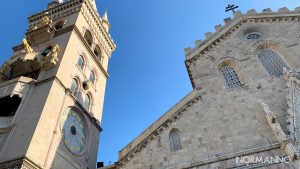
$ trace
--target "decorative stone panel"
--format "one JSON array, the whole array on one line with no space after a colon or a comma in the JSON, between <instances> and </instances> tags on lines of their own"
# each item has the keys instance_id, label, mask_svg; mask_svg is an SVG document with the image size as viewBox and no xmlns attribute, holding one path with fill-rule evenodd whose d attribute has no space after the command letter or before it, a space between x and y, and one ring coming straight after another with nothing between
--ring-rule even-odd
<instances>
[{"instance_id":1,"label":"decorative stone panel","mask_svg":"<svg viewBox=\"0 0 300 169\"><path fill-rule=\"evenodd\" d=\"M18 96L22 97L28 93L30 86L34 80L30 78L24 77L19 77L21 78L17 78L10 81L5 81L7 82L0 83L0 98L10 95L10 96L15 95L20 95Z\"/></svg>"}]
</instances>

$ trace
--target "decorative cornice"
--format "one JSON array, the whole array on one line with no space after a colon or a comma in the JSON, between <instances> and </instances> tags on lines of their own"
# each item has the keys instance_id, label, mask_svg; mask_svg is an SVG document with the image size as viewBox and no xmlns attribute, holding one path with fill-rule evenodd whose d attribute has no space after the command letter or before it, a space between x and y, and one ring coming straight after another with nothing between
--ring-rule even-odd
<instances>
[{"instance_id":1,"label":"decorative cornice","mask_svg":"<svg viewBox=\"0 0 300 169\"><path fill-rule=\"evenodd\" d=\"M149 127L149 131L145 131L133 141L122 150L119 152L119 158L118 164L122 166L123 165L124 165L134 157L135 157L137 153L143 150L147 145L149 143L155 139L160 133L169 128L170 125L176 121L194 104L198 102L201 98L201 94L198 90L194 90L190 93L183 99L158 120ZM120 157L121 152L128 148L128 147L131 148L129 152ZM132 143L136 141L137 140L142 140L137 142L136 146L132 147L131 147ZM150 133L145 135L144 134L144 133ZM154 129L154 126L158 126L156 127Z\"/></svg>"},{"instance_id":2,"label":"decorative cornice","mask_svg":"<svg viewBox=\"0 0 300 169\"><path fill-rule=\"evenodd\" d=\"M32 23L33 23L42 18L47 11L50 15L57 14L59 12L65 11L65 9L70 9L68 8L76 6L82 3L84 1L82 0L71 0L73 1L68 1L64 3L62 3L56 6L49 9L42 11L44 12L39 12L30 16L28 19L29 22Z\"/></svg>"},{"instance_id":3,"label":"decorative cornice","mask_svg":"<svg viewBox=\"0 0 300 169\"><path fill-rule=\"evenodd\" d=\"M0 164L0 169L11 169L9 168L16 169L42 169L42 167L41 167L26 157L22 157L24 158L16 159L9 161L1 163Z\"/></svg>"},{"instance_id":4,"label":"decorative cornice","mask_svg":"<svg viewBox=\"0 0 300 169\"><path fill-rule=\"evenodd\" d=\"M300 8L296 8L295 11L288 11L281 9L275 13L269 11L269 10L262 13L258 13L254 10L249 11L245 14L237 13L233 19L225 19L225 26L217 25L215 33L206 33L206 39L203 41L199 40L195 41L196 45L193 49L189 48L185 48L186 58L185 64L192 84L193 88L196 88L193 75L192 77L191 66L190 68L191 63L195 62L195 60L211 51L217 46L224 41L243 26L247 24L255 23L253 24L262 23L269 23L292 22L299 22L300 18L300 14L299 12Z\"/></svg>"}]
</instances>

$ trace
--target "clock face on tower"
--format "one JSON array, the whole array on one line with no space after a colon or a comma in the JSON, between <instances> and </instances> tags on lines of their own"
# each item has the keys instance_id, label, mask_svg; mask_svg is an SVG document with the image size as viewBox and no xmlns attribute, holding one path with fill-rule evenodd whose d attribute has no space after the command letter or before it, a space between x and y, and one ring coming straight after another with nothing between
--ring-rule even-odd
<instances>
[{"instance_id":1,"label":"clock face on tower","mask_svg":"<svg viewBox=\"0 0 300 169\"><path fill-rule=\"evenodd\" d=\"M72 108L69 108L63 115L61 124L62 126L62 130L64 142L67 147L72 153L76 155L80 155L83 151L85 147L86 143L86 128L82 118L79 114L81 112L79 112Z\"/></svg>"}]
</instances>

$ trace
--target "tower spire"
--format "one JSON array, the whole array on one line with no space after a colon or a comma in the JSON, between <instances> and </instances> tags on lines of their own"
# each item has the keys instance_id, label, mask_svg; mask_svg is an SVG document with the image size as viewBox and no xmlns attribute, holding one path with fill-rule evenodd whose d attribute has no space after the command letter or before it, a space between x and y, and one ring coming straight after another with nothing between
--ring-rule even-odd
<instances>
[{"instance_id":1,"label":"tower spire","mask_svg":"<svg viewBox=\"0 0 300 169\"><path fill-rule=\"evenodd\" d=\"M102 20L104 20L108 22L108 20L107 11L105 11L102 17Z\"/></svg>"}]
</instances>

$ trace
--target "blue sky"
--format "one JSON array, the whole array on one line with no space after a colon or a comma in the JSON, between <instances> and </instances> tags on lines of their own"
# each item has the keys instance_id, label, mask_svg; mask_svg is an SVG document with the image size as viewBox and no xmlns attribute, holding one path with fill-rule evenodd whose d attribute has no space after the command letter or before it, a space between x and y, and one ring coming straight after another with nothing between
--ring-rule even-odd
<instances>
[{"instance_id":1,"label":"blue sky","mask_svg":"<svg viewBox=\"0 0 300 169\"><path fill-rule=\"evenodd\" d=\"M110 79L108 80L105 101L102 123L103 132L101 134L98 161L104 161L106 164L117 161L118 152L131 141L156 120L192 89L184 64L184 48L194 45L194 41L198 39L203 39L205 32L214 31L214 26L223 23L223 19L232 15L224 12L225 7L230 3L239 5L242 12L255 8L258 12L265 8L270 8L274 10L285 6L292 10L300 4L297 0L217 0L206 1L202 0L106 0L96 0L101 15L106 10L108 10L108 15L111 25L111 33L117 45L117 49L110 62L109 69ZM23 1L17 0L3 1L0 7L1 24L0 31L0 63L7 59L12 53L11 47L17 45L22 39L27 28L27 22L26 18L32 14L46 8L48 0L29 0Z\"/></svg>"}]
</instances>

